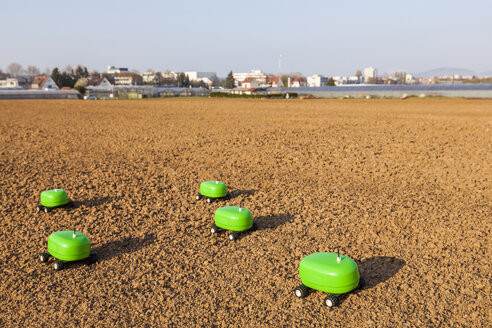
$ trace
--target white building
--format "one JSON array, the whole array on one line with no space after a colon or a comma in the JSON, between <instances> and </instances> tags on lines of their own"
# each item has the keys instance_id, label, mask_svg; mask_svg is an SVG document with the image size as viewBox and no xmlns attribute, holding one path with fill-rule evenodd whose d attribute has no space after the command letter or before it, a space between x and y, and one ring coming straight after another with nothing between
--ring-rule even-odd
<instances>
[{"instance_id":1,"label":"white building","mask_svg":"<svg viewBox=\"0 0 492 328\"><path fill-rule=\"evenodd\" d=\"M162 71L161 75L163 79L176 79L177 75L174 71L171 71L167 70L163 72Z\"/></svg>"},{"instance_id":2,"label":"white building","mask_svg":"<svg viewBox=\"0 0 492 328\"><path fill-rule=\"evenodd\" d=\"M366 81L369 79L373 79L373 80L377 78L377 69L376 69L372 67L366 67L368 68L364 68L363 72L364 80Z\"/></svg>"},{"instance_id":3,"label":"white building","mask_svg":"<svg viewBox=\"0 0 492 328\"><path fill-rule=\"evenodd\" d=\"M152 83L152 82L157 84L159 83L160 73L158 72L146 72L142 74L143 82L146 83Z\"/></svg>"},{"instance_id":4,"label":"white building","mask_svg":"<svg viewBox=\"0 0 492 328\"><path fill-rule=\"evenodd\" d=\"M129 72L128 68L124 68L120 67L120 68L113 66L108 66L107 73L111 74L122 73Z\"/></svg>"},{"instance_id":5,"label":"white building","mask_svg":"<svg viewBox=\"0 0 492 328\"><path fill-rule=\"evenodd\" d=\"M320 75L313 75L307 77L307 86L310 87L317 87L326 86L327 82L328 82L328 78L324 76Z\"/></svg>"},{"instance_id":6,"label":"white building","mask_svg":"<svg viewBox=\"0 0 492 328\"><path fill-rule=\"evenodd\" d=\"M245 73L233 73L234 80L235 86L241 86L242 82L248 78L253 78L257 80L260 85L266 84L267 82L267 75L263 72L260 70L252 70L251 72Z\"/></svg>"},{"instance_id":7,"label":"white building","mask_svg":"<svg viewBox=\"0 0 492 328\"><path fill-rule=\"evenodd\" d=\"M14 78L8 78L5 80L0 80L0 88L18 88L19 86L19 84L18 79Z\"/></svg>"},{"instance_id":8,"label":"white building","mask_svg":"<svg viewBox=\"0 0 492 328\"><path fill-rule=\"evenodd\" d=\"M411 84L415 83L415 80L412 74L407 74L409 73L405 74L405 83L407 84Z\"/></svg>"},{"instance_id":9,"label":"white building","mask_svg":"<svg viewBox=\"0 0 492 328\"><path fill-rule=\"evenodd\" d=\"M211 85L213 76L217 74L214 72L202 72L192 71L184 72L184 74L188 76L189 80L193 82L199 82L201 81L207 84L207 85Z\"/></svg>"},{"instance_id":10,"label":"white building","mask_svg":"<svg viewBox=\"0 0 492 328\"><path fill-rule=\"evenodd\" d=\"M115 84L116 86L121 85L141 85L142 83L142 76L134 73L123 72L125 73L119 73L114 75Z\"/></svg>"}]
</instances>

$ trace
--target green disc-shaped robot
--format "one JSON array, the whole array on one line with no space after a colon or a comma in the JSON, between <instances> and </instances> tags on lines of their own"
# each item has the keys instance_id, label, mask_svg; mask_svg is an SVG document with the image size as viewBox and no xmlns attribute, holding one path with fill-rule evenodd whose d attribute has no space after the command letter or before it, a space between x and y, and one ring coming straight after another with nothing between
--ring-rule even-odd
<instances>
[{"instance_id":1,"label":"green disc-shaped robot","mask_svg":"<svg viewBox=\"0 0 492 328\"><path fill-rule=\"evenodd\" d=\"M200 183L200 192L196 196L196 200L201 200L199 199L205 198L207 203L211 203L215 200L222 199L230 199L231 197L230 193L227 191L227 187L225 183L218 181L208 181Z\"/></svg>"},{"instance_id":2,"label":"green disc-shaped robot","mask_svg":"<svg viewBox=\"0 0 492 328\"><path fill-rule=\"evenodd\" d=\"M40 256L40 261L44 263L48 262L51 257L55 258L54 265L54 270L61 270L66 264L71 262L85 260L91 263L96 262L98 258L97 254L91 251L90 241L84 234L74 231L59 231L51 234L48 239L48 253L42 253Z\"/></svg>"},{"instance_id":3,"label":"green disc-shaped robot","mask_svg":"<svg viewBox=\"0 0 492 328\"><path fill-rule=\"evenodd\" d=\"M331 308L339 304L339 296L352 291L357 288L363 288L365 284L364 279L360 276L357 264L351 258L335 253L322 252L311 254L302 259L299 265L299 274L302 284L295 289L295 295L300 298L306 297L310 290L316 290L328 293L324 301L325 305Z\"/></svg>"},{"instance_id":4,"label":"green disc-shaped robot","mask_svg":"<svg viewBox=\"0 0 492 328\"><path fill-rule=\"evenodd\" d=\"M69 199L65 190L61 189L54 189L50 190L46 190L41 193L40 198L41 204L37 206L37 211L43 211L47 213L55 208L64 207L73 207L73 202Z\"/></svg>"},{"instance_id":5,"label":"green disc-shaped robot","mask_svg":"<svg viewBox=\"0 0 492 328\"><path fill-rule=\"evenodd\" d=\"M214 223L210 230L212 234L214 234L224 230L230 231L228 237L232 241L236 240L241 234L247 231L254 231L258 229L257 224L253 220L252 215L250 211L244 208L236 206L229 206L217 209L214 214Z\"/></svg>"}]
</instances>

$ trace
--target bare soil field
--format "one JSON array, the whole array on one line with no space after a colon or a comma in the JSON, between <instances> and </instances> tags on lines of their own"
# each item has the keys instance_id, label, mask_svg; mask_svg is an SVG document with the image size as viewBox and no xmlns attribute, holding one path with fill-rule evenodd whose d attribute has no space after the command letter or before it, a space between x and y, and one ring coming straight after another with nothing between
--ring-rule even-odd
<instances>
[{"instance_id":1,"label":"bare soil field","mask_svg":"<svg viewBox=\"0 0 492 328\"><path fill-rule=\"evenodd\" d=\"M69 327L322 327L490 327L492 310L490 239L491 224L492 100L435 99L395 100L294 100L161 99L133 101L0 101L0 327L64 326ZM322 304L325 294L317 291L300 300L292 292L299 283L298 264L309 253L334 250L339 245L343 254L357 260L368 287L345 296L340 306L331 310ZM45 250L50 232L75 229L87 235L101 260L94 265L76 264L56 273L51 265L39 263L38 255ZM251 210L260 229L232 242L224 235L210 235L214 210L225 205L239 205ZM35 212L41 190L64 188L77 205L72 209L59 209L47 214ZM193 199L202 180L221 180L231 187L233 199L210 204Z\"/></svg>"}]
</instances>

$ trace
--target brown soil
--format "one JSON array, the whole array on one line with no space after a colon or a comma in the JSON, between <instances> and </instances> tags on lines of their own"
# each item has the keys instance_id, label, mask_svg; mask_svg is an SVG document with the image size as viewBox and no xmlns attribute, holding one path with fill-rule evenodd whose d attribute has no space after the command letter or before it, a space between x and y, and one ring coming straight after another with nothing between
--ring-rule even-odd
<instances>
[{"instance_id":1,"label":"brown soil","mask_svg":"<svg viewBox=\"0 0 492 328\"><path fill-rule=\"evenodd\" d=\"M284 100L168 99L133 101L0 101L0 327L69 326L177 326L272 327L283 326L382 327L489 326L492 305L490 252L492 152L492 100L316 100L310 101ZM292 290L299 284L298 261L311 252L332 251L339 245L345 255L363 261L358 265L369 286L362 291L345 295L340 306L332 310L323 305L324 293L314 292L304 299L297 299ZM88 236L101 261L91 266L80 263L58 272L37 259L46 249L47 236L54 231L75 228ZM214 237L209 232L215 208L226 205L241 205L251 210L260 229L232 243L224 234ZM73 210L59 209L49 213L35 213L40 191L62 187L77 204ZM193 200L201 180L222 180L232 187L232 200L210 204Z\"/></svg>"}]
</instances>

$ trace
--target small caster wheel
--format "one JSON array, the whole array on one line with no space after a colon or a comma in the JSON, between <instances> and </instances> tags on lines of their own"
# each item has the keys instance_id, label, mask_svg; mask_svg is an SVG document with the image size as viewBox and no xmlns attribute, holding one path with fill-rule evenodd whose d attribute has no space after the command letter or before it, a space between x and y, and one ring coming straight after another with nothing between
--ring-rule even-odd
<instances>
[{"instance_id":1,"label":"small caster wheel","mask_svg":"<svg viewBox=\"0 0 492 328\"><path fill-rule=\"evenodd\" d=\"M40 206L37 206L36 210L38 211L36 212L40 212L41 208Z\"/></svg>"},{"instance_id":2,"label":"small caster wheel","mask_svg":"<svg viewBox=\"0 0 492 328\"><path fill-rule=\"evenodd\" d=\"M44 212L47 213L51 210L50 209L46 207L44 207Z\"/></svg>"},{"instance_id":3,"label":"small caster wheel","mask_svg":"<svg viewBox=\"0 0 492 328\"><path fill-rule=\"evenodd\" d=\"M235 241L237 239L238 235L238 234L234 232L230 232L228 237L231 241Z\"/></svg>"},{"instance_id":4,"label":"small caster wheel","mask_svg":"<svg viewBox=\"0 0 492 328\"><path fill-rule=\"evenodd\" d=\"M210 232L213 234L218 233L218 228L215 224L211 227Z\"/></svg>"},{"instance_id":5,"label":"small caster wheel","mask_svg":"<svg viewBox=\"0 0 492 328\"><path fill-rule=\"evenodd\" d=\"M258 229L258 225L254 222L251 228L252 231L257 231Z\"/></svg>"},{"instance_id":6,"label":"small caster wheel","mask_svg":"<svg viewBox=\"0 0 492 328\"><path fill-rule=\"evenodd\" d=\"M195 198L197 201L201 199L201 195L199 194L198 193L195 197Z\"/></svg>"},{"instance_id":7,"label":"small caster wheel","mask_svg":"<svg viewBox=\"0 0 492 328\"><path fill-rule=\"evenodd\" d=\"M329 308L333 308L333 307L337 306L339 301L337 296L333 295L328 295L325 299L324 301L325 305L329 307Z\"/></svg>"},{"instance_id":8,"label":"small caster wheel","mask_svg":"<svg viewBox=\"0 0 492 328\"><path fill-rule=\"evenodd\" d=\"M40 260L42 263L46 263L48 261L51 256L49 253L42 253L40 256Z\"/></svg>"},{"instance_id":9,"label":"small caster wheel","mask_svg":"<svg viewBox=\"0 0 492 328\"><path fill-rule=\"evenodd\" d=\"M365 279L362 277L360 277L359 282L358 289L363 289L366 285Z\"/></svg>"},{"instance_id":10,"label":"small caster wheel","mask_svg":"<svg viewBox=\"0 0 492 328\"><path fill-rule=\"evenodd\" d=\"M297 287L296 287L295 291L295 295L299 298L303 298L308 295L309 290L310 289L306 286L302 284Z\"/></svg>"},{"instance_id":11,"label":"small caster wheel","mask_svg":"<svg viewBox=\"0 0 492 328\"><path fill-rule=\"evenodd\" d=\"M63 262L57 260L57 261L54 262L54 270L58 271L63 269L64 265L63 266Z\"/></svg>"},{"instance_id":12,"label":"small caster wheel","mask_svg":"<svg viewBox=\"0 0 492 328\"><path fill-rule=\"evenodd\" d=\"M213 200L212 198L208 198L207 197L206 202L210 204L211 202L212 204Z\"/></svg>"}]
</instances>

